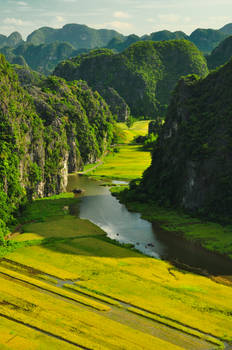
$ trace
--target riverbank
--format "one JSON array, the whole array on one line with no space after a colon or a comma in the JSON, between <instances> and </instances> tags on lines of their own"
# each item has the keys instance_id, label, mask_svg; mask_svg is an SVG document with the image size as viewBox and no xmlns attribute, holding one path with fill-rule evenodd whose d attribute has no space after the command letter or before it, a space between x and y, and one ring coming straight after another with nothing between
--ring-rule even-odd
<instances>
[{"instance_id":1,"label":"riverbank","mask_svg":"<svg viewBox=\"0 0 232 350\"><path fill-rule=\"evenodd\" d=\"M0 297L4 302L0 304L1 327L6 328L9 320L19 325L20 332L13 327L15 336L27 345L28 328L44 336L35 338L34 334L31 340L33 349L41 347L48 342L48 337L52 337L51 349L70 349L74 346L90 349L152 349L184 350L211 349L223 347L223 341L232 342L232 320L229 311L232 307L232 288L218 284L205 277L183 271L166 262L145 256L131 249L119 245L107 238L104 231L88 221L78 219L79 200L71 194L66 194L36 201L26 208L21 221L35 221L22 226L24 233L14 238L14 241L25 245L18 248L0 260ZM10 336L6 334L0 341L5 346ZM69 213L63 208L68 206ZM20 328L26 328L25 332Z\"/></svg>"},{"instance_id":2,"label":"riverbank","mask_svg":"<svg viewBox=\"0 0 232 350\"><path fill-rule=\"evenodd\" d=\"M151 201L144 203L130 199L130 196L120 195L124 187L114 187L111 192L115 195L125 204L129 210L141 213L143 218L155 224L157 230L163 230L163 234L167 233L178 238L180 237L188 241L192 244L225 257L232 260L232 246L231 242L232 232L232 226L200 219L176 210L161 207ZM150 152L145 152L141 146L135 145L128 145L126 144L119 147L118 152L107 156L100 165L93 171L88 173L89 176L98 179L105 179L110 182L113 179L118 179L130 181L131 179L141 178L143 171L150 165ZM148 123L144 122L137 122L134 126L134 131L126 127L125 124L121 124L122 131L127 133L127 138L123 138L130 142L136 133L137 137L141 131L141 136L147 132Z\"/></svg>"},{"instance_id":3,"label":"riverbank","mask_svg":"<svg viewBox=\"0 0 232 350\"><path fill-rule=\"evenodd\" d=\"M226 257L232 260L232 246L231 242L232 232L232 225L225 225L200 219L200 218L193 217L183 212L168 208L164 208L151 201L146 203L133 200L134 199L129 198L126 187L111 187L111 192L123 203L127 206L128 210L141 213L143 218L155 224L158 228L162 229L164 234L166 232L183 238L191 242L191 244L195 244L204 248L209 251L217 253Z\"/></svg>"}]
</instances>

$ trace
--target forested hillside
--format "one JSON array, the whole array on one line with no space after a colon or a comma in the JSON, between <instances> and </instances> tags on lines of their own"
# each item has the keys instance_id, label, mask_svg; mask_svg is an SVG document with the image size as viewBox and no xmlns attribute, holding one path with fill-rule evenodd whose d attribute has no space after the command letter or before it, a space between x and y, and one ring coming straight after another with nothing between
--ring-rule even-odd
<instances>
[{"instance_id":1,"label":"forested hillside","mask_svg":"<svg viewBox=\"0 0 232 350\"><path fill-rule=\"evenodd\" d=\"M204 79L191 75L181 79L173 94L172 100L169 107L166 121L161 131L156 145L153 151L152 165L144 174L140 191L147 194L148 198L152 198L163 204L167 205L183 207L192 211L205 214L209 216L222 218L231 215L232 201L232 188L231 184L232 168L231 164L232 126L231 116L232 104L231 97L232 75L232 60L226 65L210 74Z\"/></svg>"},{"instance_id":2,"label":"forested hillside","mask_svg":"<svg viewBox=\"0 0 232 350\"><path fill-rule=\"evenodd\" d=\"M98 47L103 47L107 45L112 38L117 37L123 37L123 35L114 30L102 29L94 29L89 27L85 25L77 24L67 24L60 29L56 29L48 27L43 27L36 30L29 35L26 42L36 45L51 43L56 41L63 42L67 42L71 44L74 48L79 49L92 49Z\"/></svg>"},{"instance_id":3,"label":"forested hillside","mask_svg":"<svg viewBox=\"0 0 232 350\"><path fill-rule=\"evenodd\" d=\"M66 189L68 172L78 171L84 163L94 162L106 149L113 137L113 120L107 105L98 93L91 90L86 83L82 81L67 84L63 79L55 77L44 77L23 68L17 68L19 77L1 54L0 59L0 93L1 97L0 114L1 131L0 136L0 212L2 231L5 224L12 220L12 214L19 205L29 199L58 193Z\"/></svg>"},{"instance_id":4,"label":"forested hillside","mask_svg":"<svg viewBox=\"0 0 232 350\"><path fill-rule=\"evenodd\" d=\"M171 40L173 41L154 42L150 41L138 42L134 44L120 54L114 54L111 50L105 49L91 51L90 53L79 55L75 58L63 62L58 65L54 72L55 75L60 76L70 81L78 79L86 80L91 87L97 90L103 88L114 88L121 97L123 98L130 108L132 115L136 117L143 116L150 118L155 118L165 113L170 97L172 91L180 77L190 73L194 73L203 76L208 73L206 60L196 47L188 41L184 40ZM102 96L105 97L104 90Z\"/></svg>"},{"instance_id":5,"label":"forested hillside","mask_svg":"<svg viewBox=\"0 0 232 350\"><path fill-rule=\"evenodd\" d=\"M163 30L140 36L133 34L127 36L123 35L116 31L105 29L94 29L85 25L75 24L67 24L61 28L57 29L49 27L42 27L34 31L28 37L24 42L20 33L14 32L8 36L0 35L0 52L4 54L9 62L14 64L27 65L31 68L47 75L51 74L59 62L73 57L81 53L87 52L93 49L107 48L119 53L123 51L133 44L139 41L163 41L184 39L194 43L202 53L209 55L224 39L232 35L231 23L226 25L220 29L202 29L198 28L188 35L181 31L175 31Z\"/></svg>"},{"instance_id":6,"label":"forested hillside","mask_svg":"<svg viewBox=\"0 0 232 350\"><path fill-rule=\"evenodd\" d=\"M209 69L214 69L224 64L231 59L232 55L232 36L231 36L222 41L219 46L215 48L209 56L207 56L207 60Z\"/></svg>"},{"instance_id":7,"label":"forested hillside","mask_svg":"<svg viewBox=\"0 0 232 350\"><path fill-rule=\"evenodd\" d=\"M51 74L59 62L65 59L70 58L75 56L79 53L85 52L85 50L76 50L71 44L64 42L54 42L52 43L36 45L24 43L19 46L15 48L4 47L0 50L5 56L8 61L13 64L19 64L24 66L28 66L32 69L47 75Z\"/></svg>"}]
</instances>

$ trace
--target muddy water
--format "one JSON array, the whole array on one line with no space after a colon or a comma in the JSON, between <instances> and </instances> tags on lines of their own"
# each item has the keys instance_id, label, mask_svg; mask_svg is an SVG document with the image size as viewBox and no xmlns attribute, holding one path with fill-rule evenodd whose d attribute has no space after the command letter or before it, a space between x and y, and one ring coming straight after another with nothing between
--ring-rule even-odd
<instances>
[{"instance_id":1,"label":"muddy water","mask_svg":"<svg viewBox=\"0 0 232 350\"><path fill-rule=\"evenodd\" d=\"M218 255L208 252L201 248L176 236L171 233L165 233L156 226L145 220L141 219L140 214L129 212L124 205L119 203L117 199L111 195L108 187L102 186L102 183L89 178L85 176L70 175L67 190L70 191L75 188L80 188L86 191L81 195L80 214L80 218L87 219L99 226L106 232L108 237L116 240L122 243L126 243L133 244L135 248L145 254L156 258L170 261L174 261L178 264L185 264L192 267L202 269L213 275L232 275L232 262Z\"/></svg>"}]
</instances>

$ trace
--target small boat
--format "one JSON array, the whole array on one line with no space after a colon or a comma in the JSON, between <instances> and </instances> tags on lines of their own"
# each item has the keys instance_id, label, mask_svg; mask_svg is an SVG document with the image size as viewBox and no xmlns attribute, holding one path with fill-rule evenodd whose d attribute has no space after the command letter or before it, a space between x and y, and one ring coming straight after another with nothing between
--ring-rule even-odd
<instances>
[{"instance_id":1,"label":"small boat","mask_svg":"<svg viewBox=\"0 0 232 350\"><path fill-rule=\"evenodd\" d=\"M73 189L72 192L73 192L75 197L79 195L84 193L84 190L82 189Z\"/></svg>"}]
</instances>

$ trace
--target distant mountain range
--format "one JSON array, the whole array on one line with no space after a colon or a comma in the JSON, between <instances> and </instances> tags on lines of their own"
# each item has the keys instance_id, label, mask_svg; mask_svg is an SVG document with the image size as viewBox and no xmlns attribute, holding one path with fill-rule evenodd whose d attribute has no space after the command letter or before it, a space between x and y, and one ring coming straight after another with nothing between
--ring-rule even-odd
<instances>
[{"instance_id":1,"label":"distant mountain range","mask_svg":"<svg viewBox=\"0 0 232 350\"><path fill-rule=\"evenodd\" d=\"M20 33L16 32L11 33L8 37L4 35L0 34L0 48L5 47L10 47L14 48L21 44L25 43L24 42Z\"/></svg>"},{"instance_id":2,"label":"distant mountain range","mask_svg":"<svg viewBox=\"0 0 232 350\"><path fill-rule=\"evenodd\" d=\"M209 54L224 40L232 34L232 22L217 30L213 29L197 29L189 36L181 31L172 32L165 30L156 32L140 37L134 34L125 36L113 30L102 29L96 30L85 25L75 24L66 24L63 28L57 29L47 27L43 27L34 31L27 37L26 42L22 40L21 35L17 32L12 33L9 37L0 34L0 52L4 54L9 62L29 66L33 69L45 74L50 74L60 61L73 57L80 53L86 52L92 49L99 48L107 48L112 49L116 52L121 52L137 41L160 41L178 39L185 39L192 42L205 54Z\"/></svg>"}]
</instances>

